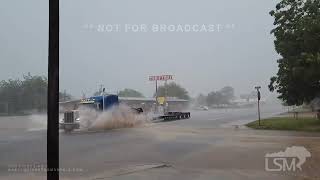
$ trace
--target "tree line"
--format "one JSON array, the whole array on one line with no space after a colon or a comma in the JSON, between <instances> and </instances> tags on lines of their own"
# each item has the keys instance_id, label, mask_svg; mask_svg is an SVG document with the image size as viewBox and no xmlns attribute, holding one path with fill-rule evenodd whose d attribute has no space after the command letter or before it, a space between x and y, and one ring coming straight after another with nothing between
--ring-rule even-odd
<instances>
[{"instance_id":1,"label":"tree line","mask_svg":"<svg viewBox=\"0 0 320 180\"><path fill-rule=\"evenodd\" d=\"M206 95L200 94L195 100L196 104L201 105L206 105L210 106L215 105L215 106L224 105L229 105L233 102L231 102L235 97L234 92L234 88L230 86L226 86L221 89L217 91L213 91L209 93Z\"/></svg>"},{"instance_id":2,"label":"tree line","mask_svg":"<svg viewBox=\"0 0 320 180\"><path fill-rule=\"evenodd\" d=\"M33 76L29 73L26 75L24 75L22 80L16 79L2 80L0 83L0 102L2 105L2 111L6 111L10 114L22 113L24 111L34 110L41 111L45 111L47 106L47 89L48 81L46 77L42 76Z\"/></svg>"},{"instance_id":3,"label":"tree line","mask_svg":"<svg viewBox=\"0 0 320 180\"><path fill-rule=\"evenodd\" d=\"M24 74L22 79L16 79L2 80L0 83L0 114L6 110L9 114L15 114L32 111L44 112L47 108L47 93L48 81L45 76L31 75L29 72L26 76ZM213 105L230 104L230 102L234 97L234 90L231 86L227 86L217 91L213 91L206 95L200 95L196 99L200 104ZM187 100L192 100L187 90L183 87L175 82L172 82L158 87L157 96L159 97L161 96L174 97ZM142 93L136 90L128 88L126 88L118 92L119 97L145 97ZM59 93L59 101L67 101L72 99L72 96L65 91ZM102 90L100 90L96 92L95 91L94 95L101 95ZM154 92L154 98L156 95Z\"/></svg>"},{"instance_id":4,"label":"tree line","mask_svg":"<svg viewBox=\"0 0 320 180\"><path fill-rule=\"evenodd\" d=\"M191 99L188 92L185 88L178 84L174 82L172 82L158 87L157 91L157 95L155 92L153 95L153 97L159 96L158 97L164 96L169 97L176 97L176 98L188 100ZM134 89L126 88L118 92L118 96L121 97L145 97L142 93ZM100 95L102 92L102 90L100 90L96 92L95 91L94 95Z\"/></svg>"},{"instance_id":5,"label":"tree line","mask_svg":"<svg viewBox=\"0 0 320 180\"><path fill-rule=\"evenodd\" d=\"M199 96L195 98L191 98L188 91L185 88L178 84L174 82L170 82L170 83L159 86L157 91L158 92L153 94L153 97L157 97L155 96L162 97L164 96L169 97L175 97L180 99L191 100L196 102L197 104L202 105L218 105L216 106L223 105L227 105L233 103L231 102L235 97L234 92L234 88L230 86L226 86L217 91L213 91L211 92L207 95L200 94ZM145 97L142 93L136 90L128 88L126 88L118 92L119 97ZM103 90L100 90L96 92L95 91L94 95L101 95L102 91Z\"/></svg>"},{"instance_id":6,"label":"tree line","mask_svg":"<svg viewBox=\"0 0 320 180\"><path fill-rule=\"evenodd\" d=\"M14 79L4 80L0 81L0 113L18 114L22 114L33 111L41 112L45 112L47 108L47 92L48 82L47 77L43 76L35 75L31 75L29 72L27 75L23 75L23 79ZM64 101L71 100L72 96L65 92L59 92L59 101Z\"/></svg>"}]
</instances>

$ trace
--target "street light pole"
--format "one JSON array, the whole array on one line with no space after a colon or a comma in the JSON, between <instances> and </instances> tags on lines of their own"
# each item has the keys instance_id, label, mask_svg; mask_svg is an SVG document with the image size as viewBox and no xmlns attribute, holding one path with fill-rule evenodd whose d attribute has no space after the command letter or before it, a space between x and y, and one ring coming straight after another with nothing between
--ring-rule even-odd
<instances>
[{"instance_id":1,"label":"street light pole","mask_svg":"<svg viewBox=\"0 0 320 180\"><path fill-rule=\"evenodd\" d=\"M155 92L155 112L158 113L158 82L156 79L155 82L156 86L155 89L156 87Z\"/></svg>"},{"instance_id":2,"label":"street light pole","mask_svg":"<svg viewBox=\"0 0 320 180\"><path fill-rule=\"evenodd\" d=\"M168 89L167 84L167 80L166 79L165 84L164 88L165 86L164 100L164 113L167 113L168 109L167 98L168 91L167 87Z\"/></svg>"},{"instance_id":3,"label":"street light pole","mask_svg":"<svg viewBox=\"0 0 320 180\"><path fill-rule=\"evenodd\" d=\"M157 103L158 91L158 81L156 79L155 83L156 87L155 92L156 101Z\"/></svg>"},{"instance_id":4,"label":"street light pole","mask_svg":"<svg viewBox=\"0 0 320 180\"><path fill-rule=\"evenodd\" d=\"M48 86L47 109L47 170L47 180L59 180L59 118L59 103L58 105L59 97L59 0L49 0L49 31L48 66Z\"/></svg>"},{"instance_id":5,"label":"street light pole","mask_svg":"<svg viewBox=\"0 0 320 180\"><path fill-rule=\"evenodd\" d=\"M259 123L259 127L261 125L261 121L260 110L260 102L261 96L260 92L261 86L256 86L255 88L257 91L258 106L258 113Z\"/></svg>"}]
</instances>

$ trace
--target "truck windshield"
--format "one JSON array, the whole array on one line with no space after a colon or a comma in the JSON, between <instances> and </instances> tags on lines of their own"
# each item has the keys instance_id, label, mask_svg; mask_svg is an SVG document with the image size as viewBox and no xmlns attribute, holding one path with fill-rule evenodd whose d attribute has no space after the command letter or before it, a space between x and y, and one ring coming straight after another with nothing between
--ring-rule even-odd
<instances>
[{"instance_id":1,"label":"truck windshield","mask_svg":"<svg viewBox=\"0 0 320 180\"><path fill-rule=\"evenodd\" d=\"M98 104L92 103L82 103L84 104L79 104L79 109L85 109L98 110Z\"/></svg>"}]
</instances>

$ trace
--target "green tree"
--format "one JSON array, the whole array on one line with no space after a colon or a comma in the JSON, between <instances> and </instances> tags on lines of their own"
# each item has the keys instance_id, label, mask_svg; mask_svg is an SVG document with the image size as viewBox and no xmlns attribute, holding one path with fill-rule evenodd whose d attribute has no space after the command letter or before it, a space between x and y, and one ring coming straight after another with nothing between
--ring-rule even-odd
<instances>
[{"instance_id":1,"label":"green tree","mask_svg":"<svg viewBox=\"0 0 320 180\"><path fill-rule=\"evenodd\" d=\"M189 100L190 98L190 97L187 90L179 85L173 82L169 83L167 85L161 86L158 87L158 97L162 96L173 97L177 97L177 98ZM155 97L155 94L154 95Z\"/></svg>"},{"instance_id":2,"label":"green tree","mask_svg":"<svg viewBox=\"0 0 320 180\"><path fill-rule=\"evenodd\" d=\"M131 89L127 88L123 90L118 93L118 96L123 97L144 97L142 93L133 89Z\"/></svg>"},{"instance_id":3,"label":"green tree","mask_svg":"<svg viewBox=\"0 0 320 180\"><path fill-rule=\"evenodd\" d=\"M207 104L210 105L219 105L224 104L223 95L219 92L218 92L213 91L209 93L207 97Z\"/></svg>"},{"instance_id":4,"label":"green tree","mask_svg":"<svg viewBox=\"0 0 320 180\"><path fill-rule=\"evenodd\" d=\"M22 82L22 87L21 87L23 92L22 97L23 95L22 100L23 98L25 102L24 105L24 109L36 109L42 111L46 109L47 105L47 90L48 82L46 77L40 76L33 76L29 73L28 75L23 75L24 80Z\"/></svg>"},{"instance_id":5,"label":"green tree","mask_svg":"<svg viewBox=\"0 0 320 180\"><path fill-rule=\"evenodd\" d=\"M45 111L47 104L47 85L48 83L46 78L42 76L33 76L29 73L28 75L24 75L22 80L17 79L15 80L10 79L6 81L2 80L0 83L0 102L9 104L9 113L15 113L20 112L26 110L34 110Z\"/></svg>"},{"instance_id":6,"label":"green tree","mask_svg":"<svg viewBox=\"0 0 320 180\"><path fill-rule=\"evenodd\" d=\"M215 91L210 92L207 97L207 101L208 105L215 105L230 104L232 99L234 99L234 89L230 86L226 86L224 87L218 91L215 92Z\"/></svg>"},{"instance_id":7,"label":"green tree","mask_svg":"<svg viewBox=\"0 0 320 180\"><path fill-rule=\"evenodd\" d=\"M289 105L300 105L305 102L309 102L317 96L319 95L320 89L320 9L320 0L307 0L303 1L299 0L283 0L276 5L276 9L271 11L270 14L275 19L274 24L276 27L271 32L276 38L274 42L276 51L282 56L278 61L278 65L279 69L276 76L272 77L269 86L270 91L276 91L280 94L279 98Z\"/></svg>"},{"instance_id":8,"label":"green tree","mask_svg":"<svg viewBox=\"0 0 320 180\"><path fill-rule=\"evenodd\" d=\"M24 103L23 102L22 97L23 91L21 87L22 85L22 81L18 80L19 79L15 80L10 79L6 81L4 80L3 79L0 83L0 102L9 104L9 113L13 113L22 109Z\"/></svg>"},{"instance_id":9,"label":"green tree","mask_svg":"<svg viewBox=\"0 0 320 180\"><path fill-rule=\"evenodd\" d=\"M224 99L225 102L227 102L227 104L230 103L231 100L234 99L235 95L234 97L234 88L230 86L226 86L224 87L219 91L222 95Z\"/></svg>"}]
</instances>

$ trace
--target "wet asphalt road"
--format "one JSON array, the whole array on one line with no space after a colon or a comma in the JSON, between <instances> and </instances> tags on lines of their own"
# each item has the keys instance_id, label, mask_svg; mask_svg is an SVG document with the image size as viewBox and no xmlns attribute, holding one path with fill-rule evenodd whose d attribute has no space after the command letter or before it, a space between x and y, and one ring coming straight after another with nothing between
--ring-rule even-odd
<instances>
[{"instance_id":1,"label":"wet asphalt road","mask_svg":"<svg viewBox=\"0 0 320 180\"><path fill-rule=\"evenodd\" d=\"M314 148L314 153L318 154L320 150L312 147L320 147L315 141L320 143L318 135L283 132L256 131L245 129L234 129L233 124L241 124L257 118L256 109L232 109L226 110L196 111L192 113L192 119L162 123L148 124L141 127L126 129L112 130L101 132L84 132L78 131L71 134L60 133L60 167L65 171L61 173L61 179L166 179L271 179L300 179L296 174L288 174L284 175L264 171L264 156L266 152L280 151L300 140L299 144ZM0 179L45 179L45 172L21 172L26 165L46 164L46 130L29 131L1 129L0 134ZM271 116L284 110L272 107L261 112L263 117ZM305 172L304 176L311 176L315 163L320 159L316 156L310 165L311 170ZM11 168L17 165L21 168Z\"/></svg>"}]
</instances>

